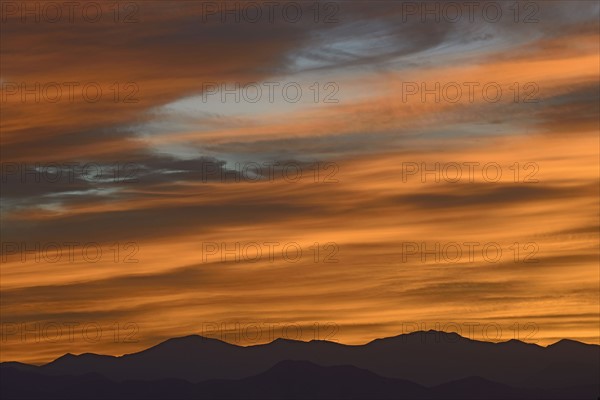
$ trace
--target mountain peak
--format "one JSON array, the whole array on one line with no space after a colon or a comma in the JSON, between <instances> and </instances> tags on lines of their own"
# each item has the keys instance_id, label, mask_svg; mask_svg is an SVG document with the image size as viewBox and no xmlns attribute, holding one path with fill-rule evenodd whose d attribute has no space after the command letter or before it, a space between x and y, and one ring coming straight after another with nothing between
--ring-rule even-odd
<instances>
[{"instance_id":1,"label":"mountain peak","mask_svg":"<svg viewBox=\"0 0 600 400\"><path fill-rule=\"evenodd\" d=\"M457 334L459 333L440 331L431 329L429 330L420 330L389 337L375 339L368 343L382 343L390 341L399 341L397 340L406 341L412 339L418 338L422 341L431 341L434 343L454 343L460 341L464 341L475 342L475 341ZM423 340L430 338L432 340Z\"/></svg>"},{"instance_id":2,"label":"mountain peak","mask_svg":"<svg viewBox=\"0 0 600 400\"><path fill-rule=\"evenodd\" d=\"M170 338L165 340L154 347L162 347L166 346L171 347L173 346L180 347L194 346L211 344L218 345L222 345L240 347L225 341L215 338L208 337L195 334L185 336Z\"/></svg>"},{"instance_id":3,"label":"mountain peak","mask_svg":"<svg viewBox=\"0 0 600 400\"><path fill-rule=\"evenodd\" d=\"M514 338L507 341L496 343L499 345L508 345L519 346L536 347L540 347L540 346L534 343L523 342L523 341Z\"/></svg>"},{"instance_id":4,"label":"mountain peak","mask_svg":"<svg viewBox=\"0 0 600 400\"><path fill-rule=\"evenodd\" d=\"M548 346L548 348L571 348L576 347L591 346L588 344L584 343L570 339L562 339Z\"/></svg>"},{"instance_id":5,"label":"mountain peak","mask_svg":"<svg viewBox=\"0 0 600 400\"><path fill-rule=\"evenodd\" d=\"M292 343L294 344L301 343L307 343L299 340L298 340L283 338L276 338L276 339L269 343L270 344Z\"/></svg>"}]
</instances>

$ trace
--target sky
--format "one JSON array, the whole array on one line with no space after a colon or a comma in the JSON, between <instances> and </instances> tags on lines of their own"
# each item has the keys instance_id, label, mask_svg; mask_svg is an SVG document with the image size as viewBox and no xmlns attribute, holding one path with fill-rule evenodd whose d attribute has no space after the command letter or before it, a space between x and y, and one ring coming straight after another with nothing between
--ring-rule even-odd
<instances>
[{"instance_id":1,"label":"sky","mask_svg":"<svg viewBox=\"0 0 600 400\"><path fill-rule=\"evenodd\" d=\"M121 355L144 349L172 337L200 334L242 345L265 343L279 337L302 340L323 339L352 345L422 329L450 330L476 340L503 341L515 338L544 346L565 338L600 344L599 197L599 3L592 1L433 3L389 1L301 2L151 2L81 3L74 8L61 2L2 2L0 12L1 189L0 361L47 362L69 352Z\"/></svg>"}]
</instances>

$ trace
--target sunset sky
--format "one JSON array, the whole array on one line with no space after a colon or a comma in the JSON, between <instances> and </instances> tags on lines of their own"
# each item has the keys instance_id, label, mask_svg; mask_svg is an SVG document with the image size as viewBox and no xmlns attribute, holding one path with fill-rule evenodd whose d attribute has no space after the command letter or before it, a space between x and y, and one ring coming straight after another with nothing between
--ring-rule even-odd
<instances>
[{"instance_id":1,"label":"sunset sky","mask_svg":"<svg viewBox=\"0 0 600 400\"><path fill-rule=\"evenodd\" d=\"M395 1L299 2L303 15L295 22L281 14L286 3L278 3L269 21L266 3L254 3L264 14L255 22L245 2L140 1L118 3L118 10L103 2L97 23L89 21L94 10L76 8L69 21L66 8L44 9L45 2L1 2L1 197L1 361L47 362L71 351L119 355L138 351L171 337L200 333L243 345L267 342L280 336L303 340L326 339L354 345L419 329L447 329L478 340L504 341L515 338L544 345L566 338L600 344L599 195L599 2L522 2L516 11L510 2L494 2L503 15L493 22L494 10L479 2L470 19L467 5L455 10L434 9L422 23L424 4ZM70 258L65 243L76 243Z\"/></svg>"}]
</instances>

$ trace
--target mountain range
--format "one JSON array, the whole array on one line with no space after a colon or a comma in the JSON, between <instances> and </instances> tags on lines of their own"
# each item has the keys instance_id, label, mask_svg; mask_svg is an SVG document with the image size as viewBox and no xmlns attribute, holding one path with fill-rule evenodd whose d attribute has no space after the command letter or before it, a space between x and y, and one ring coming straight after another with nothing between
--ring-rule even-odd
<instances>
[{"instance_id":1,"label":"mountain range","mask_svg":"<svg viewBox=\"0 0 600 400\"><path fill-rule=\"evenodd\" d=\"M600 347L566 339L545 347L516 340L495 343L472 340L456 334L437 331L420 331L376 340L363 345L346 345L333 342L315 340L308 342L278 339L270 343L245 347L196 335L174 338L142 351L117 357L87 353L79 355L67 354L47 364L39 366L10 362L0 363L0 393L3 398L213 398L487 398L597 398L599 393L600 361Z\"/></svg>"}]
</instances>

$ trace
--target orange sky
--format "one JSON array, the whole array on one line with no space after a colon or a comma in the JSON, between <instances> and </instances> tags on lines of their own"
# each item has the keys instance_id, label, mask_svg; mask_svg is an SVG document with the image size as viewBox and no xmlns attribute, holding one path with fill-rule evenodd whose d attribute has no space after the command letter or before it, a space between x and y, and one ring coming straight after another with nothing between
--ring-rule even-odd
<instances>
[{"instance_id":1,"label":"orange sky","mask_svg":"<svg viewBox=\"0 0 600 400\"><path fill-rule=\"evenodd\" d=\"M597 3L541 3L537 23L515 22L510 14L497 23L464 19L454 24L403 20L402 9L393 2L342 3L332 23L315 22L308 10L300 22L222 23L218 18L202 23L202 6L191 2L139 3L136 23L115 22L109 11L94 25L80 18L55 24L25 20L3 8L1 40L2 237L0 361L46 362L67 352L121 354L140 350L170 337L202 333L240 344L262 343L280 337L359 343L420 329L458 330L463 336L494 341L516 338L545 345L566 338L599 344L599 145L598 130L599 36ZM235 85L296 82L304 92L299 102L287 102L278 88L273 101L220 100L220 93L201 99L206 82ZM97 102L87 102L77 90L72 101L65 96L55 103L19 93L22 82L30 89L37 83L97 83L105 95ZM33 173L20 178L20 170L68 163L76 166L75 179L52 182L46 174L36 183ZM405 93L406 88L434 88L436 84L466 87L465 83L477 84L471 99L466 89L460 98ZM236 168L252 171L261 163L279 163L270 177L232 181ZM128 165L135 181L115 182L112 167ZM135 84L135 103L114 102L114 81L120 96L127 96L126 84ZM102 180L89 171L83 180L80 168L87 164L103 169ZM480 88L493 85L503 91L495 103ZM24 249L47 248L45 254L23 253ZM226 172L228 183L218 180L219 167ZM72 259L64 243L74 243ZM310 86L318 83L318 102ZM53 242L62 246L59 261ZM294 260L297 247L303 254Z\"/></svg>"}]
</instances>

